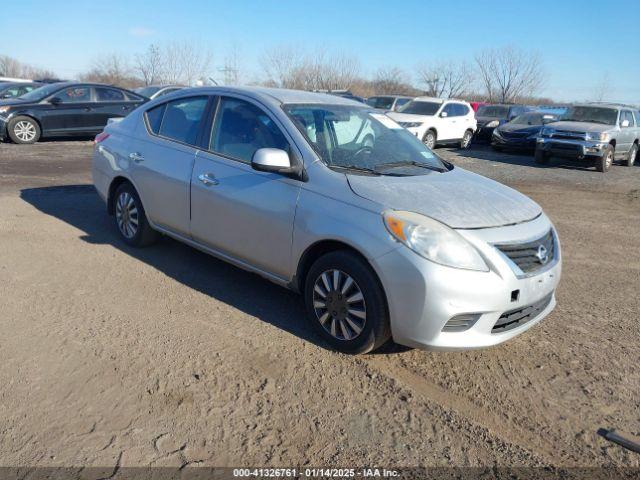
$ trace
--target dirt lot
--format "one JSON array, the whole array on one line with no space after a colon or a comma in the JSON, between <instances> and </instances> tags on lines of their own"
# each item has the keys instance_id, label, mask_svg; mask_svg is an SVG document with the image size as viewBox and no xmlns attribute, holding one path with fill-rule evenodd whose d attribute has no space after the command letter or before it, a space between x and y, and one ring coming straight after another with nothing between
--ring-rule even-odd
<instances>
[{"instance_id":1,"label":"dirt lot","mask_svg":"<svg viewBox=\"0 0 640 480\"><path fill-rule=\"evenodd\" d=\"M541 324L506 345L470 353L438 353L392 348L375 355L352 357L330 352L304 323L301 301L292 293L166 238L149 249L135 250L119 242L113 223L90 185L90 142L53 142L27 146L0 144L0 465L97 466L181 465L242 466L349 466L360 465L429 466L640 466L640 456L608 443L595 434L602 426L640 435L640 295L640 169L615 166L606 176L576 165L556 163L539 169L528 156L497 154L480 146L463 153L441 149L440 153L457 164L517 188L540 203L557 226L564 248L564 270L556 310Z\"/></svg>"}]
</instances>

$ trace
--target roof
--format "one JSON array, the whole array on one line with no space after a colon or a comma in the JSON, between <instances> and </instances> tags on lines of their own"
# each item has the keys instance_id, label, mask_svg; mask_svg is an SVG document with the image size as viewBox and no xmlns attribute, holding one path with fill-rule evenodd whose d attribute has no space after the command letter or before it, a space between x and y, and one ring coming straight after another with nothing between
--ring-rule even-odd
<instances>
[{"instance_id":1,"label":"roof","mask_svg":"<svg viewBox=\"0 0 640 480\"><path fill-rule=\"evenodd\" d=\"M331 94L310 92L298 90L260 87L237 87L218 86L214 87L197 87L181 90L181 94L192 92L204 92L210 94L216 94L231 93L244 94L260 100L265 103L276 104L328 104L351 105L364 106L361 102L354 101L347 98Z\"/></svg>"}]
</instances>

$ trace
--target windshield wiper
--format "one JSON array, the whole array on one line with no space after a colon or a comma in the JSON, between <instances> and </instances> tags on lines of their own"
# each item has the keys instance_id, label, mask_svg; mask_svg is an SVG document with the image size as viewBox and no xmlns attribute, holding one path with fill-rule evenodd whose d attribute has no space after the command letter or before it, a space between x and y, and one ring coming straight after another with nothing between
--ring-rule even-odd
<instances>
[{"instance_id":1,"label":"windshield wiper","mask_svg":"<svg viewBox=\"0 0 640 480\"><path fill-rule=\"evenodd\" d=\"M354 171L368 173L378 176L382 175L381 173L373 169L358 166L354 165L335 165L333 164L328 166L331 168L334 168Z\"/></svg>"},{"instance_id":2,"label":"windshield wiper","mask_svg":"<svg viewBox=\"0 0 640 480\"><path fill-rule=\"evenodd\" d=\"M405 166L414 166L442 173L447 170L426 164L421 162L413 161L399 161L397 162L392 162L380 164L376 166L376 171L380 171L380 167L387 168L391 168Z\"/></svg>"}]
</instances>

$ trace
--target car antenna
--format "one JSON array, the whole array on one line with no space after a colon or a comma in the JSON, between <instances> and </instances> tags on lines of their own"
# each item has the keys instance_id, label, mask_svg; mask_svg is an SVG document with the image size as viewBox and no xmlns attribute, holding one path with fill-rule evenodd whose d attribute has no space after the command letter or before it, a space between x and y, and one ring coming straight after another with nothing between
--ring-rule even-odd
<instances>
[{"instance_id":1,"label":"car antenna","mask_svg":"<svg viewBox=\"0 0 640 480\"><path fill-rule=\"evenodd\" d=\"M629 450L640 454L640 444L622 436L613 429L608 430L604 428L600 428L597 432L600 436Z\"/></svg>"},{"instance_id":2,"label":"car antenna","mask_svg":"<svg viewBox=\"0 0 640 480\"><path fill-rule=\"evenodd\" d=\"M215 86L219 86L218 82L214 79L212 77L208 77L208 80L212 82Z\"/></svg>"}]
</instances>

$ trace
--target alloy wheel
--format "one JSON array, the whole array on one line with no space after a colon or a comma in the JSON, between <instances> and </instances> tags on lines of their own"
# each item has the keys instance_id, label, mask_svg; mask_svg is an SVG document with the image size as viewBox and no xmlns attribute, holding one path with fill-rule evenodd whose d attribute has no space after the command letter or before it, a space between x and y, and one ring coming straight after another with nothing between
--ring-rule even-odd
<instances>
[{"instance_id":1,"label":"alloy wheel","mask_svg":"<svg viewBox=\"0 0 640 480\"><path fill-rule=\"evenodd\" d=\"M366 306L363 294L360 288L352 277L343 271L332 269L326 271L319 275L314 284L313 297L313 305L317 320L330 335L339 340L353 340L361 334L366 324Z\"/></svg>"},{"instance_id":2,"label":"alloy wheel","mask_svg":"<svg viewBox=\"0 0 640 480\"><path fill-rule=\"evenodd\" d=\"M138 209L134 200L130 193L125 191L120 194L116 202L116 218L118 227L121 233L128 239L134 238L138 230L139 217L138 216Z\"/></svg>"},{"instance_id":3,"label":"alloy wheel","mask_svg":"<svg viewBox=\"0 0 640 480\"><path fill-rule=\"evenodd\" d=\"M468 148L470 143L471 143L472 135L468 130L464 135L463 137L462 144L462 148L464 149Z\"/></svg>"},{"instance_id":4,"label":"alloy wheel","mask_svg":"<svg viewBox=\"0 0 640 480\"><path fill-rule=\"evenodd\" d=\"M430 149L433 149L435 145L435 138L433 134L434 133L428 132L425 137L425 141L424 142L426 146Z\"/></svg>"},{"instance_id":5,"label":"alloy wheel","mask_svg":"<svg viewBox=\"0 0 640 480\"><path fill-rule=\"evenodd\" d=\"M613 162L613 152L609 152L606 157L605 160L605 169L609 169L611 166Z\"/></svg>"},{"instance_id":6,"label":"alloy wheel","mask_svg":"<svg viewBox=\"0 0 640 480\"><path fill-rule=\"evenodd\" d=\"M628 162L629 166L633 166L635 162L637 155L637 148L632 147L632 149Z\"/></svg>"},{"instance_id":7,"label":"alloy wheel","mask_svg":"<svg viewBox=\"0 0 640 480\"><path fill-rule=\"evenodd\" d=\"M20 140L24 142L28 142L33 141L36 135L36 129L32 122L26 121L19 121L14 127L14 133Z\"/></svg>"}]
</instances>

